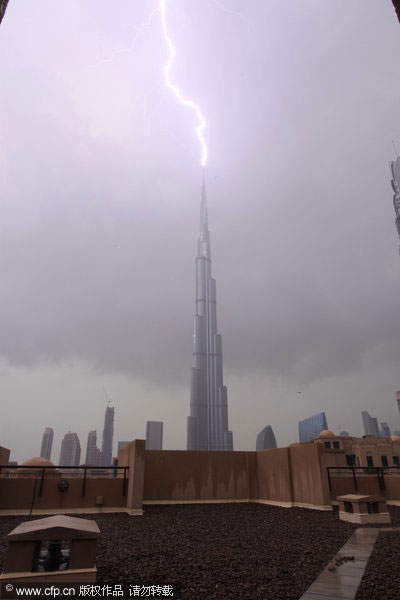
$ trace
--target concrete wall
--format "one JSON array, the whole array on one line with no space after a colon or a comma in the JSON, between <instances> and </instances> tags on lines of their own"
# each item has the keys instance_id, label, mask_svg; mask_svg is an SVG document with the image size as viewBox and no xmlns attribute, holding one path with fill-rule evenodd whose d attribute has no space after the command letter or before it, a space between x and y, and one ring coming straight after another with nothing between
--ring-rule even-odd
<instances>
[{"instance_id":1,"label":"concrete wall","mask_svg":"<svg viewBox=\"0 0 400 600\"><path fill-rule=\"evenodd\" d=\"M336 500L337 496L356 493L382 496L386 496L388 501L400 501L400 475L385 475L384 479L386 490L381 492L376 474L366 475L360 475L356 474L357 484L357 491L355 490L352 474L343 474L341 475L331 475L331 482L332 490L330 495L332 500Z\"/></svg>"},{"instance_id":2,"label":"concrete wall","mask_svg":"<svg viewBox=\"0 0 400 600\"><path fill-rule=\"evenodd\" d=\"M8 465L10 453L10 450L6 448L0 446L0 465Z\"/></svg>"},{"instance_id":3,"label":"concrete wall","mask_svg":"<svg viewBox=\"0 0 400 600\"><path fill-rule=\"evenodd\" d=\"M299 505L314 508L330 508L330 499L326 469L321 457L323 450L320 444L306 444L255 452L225 452L145 450L145 440L136 440L123 447L119 454L119 466L129 466L125 497L123 493L123 480L121 471L116 478L87 477L85 494L82 495L83 478L69 478L69 490L60 493L57 488L58 479L53 472L52 477L45 478L41 496L39 496L40 478L38 480L34 503L35 510L59 510L67 513L69 509L97 510L96 496L103 496L103 508L124 509L131 514L142 514L142 503L217 502L240 502L255 501L287 506ZM0 480L0 510L29 510L33 494L35 478L23 473L17 477Z\"/></svg>"},{"instance_id":4,"label":"concrete wall","mask_svg":"<svg viewBox=\"0 0 400 600\"><path fill-rule=\"evenodd\" d=\"M36 489L33 506L35 510L53 509L63 511L70 509L77 509L121 507L126 506L126 498L123 494L123 480L119 478L86 478L85 495L82 497L82 489L83 479L79 478L73 479L67 479L69 486L68 491L60 492L57 488L59 478L53 477L44 479L41 498L39 495L40 479L37 480ZM36 479L31 477L26 478L18 477L19 478L0 479L0 510L29 510L32 503ZM100 496L104 497L101 505L96 505L96 499Z\"/></svg>"},{"instance_id":5,"label":"concrete wall","mask_svg":"<svg viewBox=\"0 0 400 600\"><path fill-rule=\"evenodd\" d=\"M289 447L291 470L291 474L293 489L293 499L296 505L302 505L306 506L310 505L321 508L330 508L331 504L327 472L324 461L322 460L323 450L320 444L311 444L294 445Z\"/></svg>"},{"instance_id":6,"label":"concrete wall","mask_svg":"<svg viewBox=\"0 0 400 600\"><path fill-rule=\"evenodd\" d=\"M250 495L247 454L246 452L189 451L174 451L146 450L145 455L144 486L143 501L167 501L248 500Z\"/></svg>"},{"instance_id":7,"label":"concrete wall","mask_svg":"<svg viewBox=\"0 0 400 600\"><path fill-rule=\"evenodd\" d=\"M290 458L289 448L279 448L256 452L257 479L258 487L257 500L292 505L293 501L293 490L291 477Z\"/></svg>"}]
</instances>

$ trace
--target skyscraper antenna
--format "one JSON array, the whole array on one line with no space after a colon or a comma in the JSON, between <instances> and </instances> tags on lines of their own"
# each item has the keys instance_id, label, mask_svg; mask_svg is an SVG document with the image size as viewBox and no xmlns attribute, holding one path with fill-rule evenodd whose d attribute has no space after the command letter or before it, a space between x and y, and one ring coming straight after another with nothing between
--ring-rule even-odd
<instances>
[{"instance_id":1,"label":"skyscraper antenna","mask_svg":"<svg viewBox=\"0 0 400 600\"><path fill-rule=\"evenodd\" d=\"M392 140L392 144L395 152L396 158L398 158L399 154L398 154L396 146L394 140Z\"/></svg>"}]
</instances>

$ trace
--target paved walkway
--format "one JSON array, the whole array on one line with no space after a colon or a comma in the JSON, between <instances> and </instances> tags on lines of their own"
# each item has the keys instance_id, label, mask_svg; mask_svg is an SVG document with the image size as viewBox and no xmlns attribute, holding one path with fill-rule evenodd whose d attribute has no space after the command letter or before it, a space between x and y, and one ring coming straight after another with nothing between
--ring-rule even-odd
<instances>
[{"instance_id":1,"label":"paved walkway","mask_svg":"<svg viewBox=\"0 0 400 600\"><path fill-rule=\"evenodd\" d=\"M319 576L307 590L300 600L337 600L341 599L352 600L355 598L357 591L375 543L380 531L399 531L400 528L392 528L388 527L383 529L379 528L358 528L352 535L346 543L325 568Z\"/></svg>"}]
</instances>

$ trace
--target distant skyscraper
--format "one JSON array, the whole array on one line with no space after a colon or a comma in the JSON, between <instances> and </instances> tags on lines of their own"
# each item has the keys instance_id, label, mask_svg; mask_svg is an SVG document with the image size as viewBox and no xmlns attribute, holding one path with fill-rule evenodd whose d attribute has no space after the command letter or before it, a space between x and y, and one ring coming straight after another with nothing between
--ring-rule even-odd
<instances>
[{"instance_id":1,"label":"distant skyscraper","mask_svg":"<svg viewBox=\"0 0 400 600\"><path fill-rule=\"evenodd\" d=\"M94 466L101 466L101 450L97 446L97 431L93 430L89 432L87 441L86 460L84 464Z\"/></svg>"},{"instance_id":2,"label":"distant skyscraper","mask_svg":"<svg viewBox=\"0 0 400 600\"><path fill-rule=\"evenodd\" d=\"M42 437L42 442L40 454L40 457L50 460L52 448L53 439L54 431L51 427L46 427Z\"/></svg>"},{"instance_id":3,"label":"distant skyscraper","mask_svg":"<svg viewBox=\"0 0 400 600\"><path fill-rule=\"evenodd\" d=\"M277 445L275 436L271 426L267 425L257 436L256 445L256 450L262 450L266 449L277 448Z\"/></svg>"},{"instance_id":4,"label":"distant skyscraper","mask_svg":"<svg viewBox=\"0 0 400 600\"><path fill-rule=\"evenodd\" d=\"M227 388L223 383L222 337L217 332L216 280L211 277L211 260L210 237L208 226L205 185L203 181L200 217L200 234L198 242L198 252L196 260L196 312L194 318L194 340L193 363L190 379L190 415L187 422L187 450L233 450L233 435L228 426Z\"/></svg>"},{"instance_id":5,"label":"distant skyscraper","mask_svg":"<svg viewBox=\"0 0 400 600\"><path fill-rule=\"evenodd\" d=\"M110 466L112 463L113 437L114 413L114 407L107 406L105 416L104 427L103 431L102 444L101 455L102 453L102 466Z\"/></svg>"},{"instance_id":6,"label":"distant skyscraper","mask_svg":"<svg viewBox=\"0 0 400 600\"><path fill-rule=\"evenodd\" d=\"M78 436L76 433L67 432L65 435L62 442L60 456L60 466L79 466L81 453L81 448Z\"/></svg>"},{"instance_id":7,"label":"distant skyscraper","mask_svg":"<svg viewBox=\"0 0 400 600\"><path fill-rule=\"evenodd\" d=\"M391 436L391 432L390 428L386 422L381 422L381 437L390 438Z\"/></svg>"},{"instance_id":8,"label":"distant skyscraper","mask_svg":"<svg viewBox=\"0 0 400 600\"><path fill-rule=\"evenodd\" d=\"M310 442L313 437L317 437L323 430L328 428L326 417L324 412L322 412L303 420L299 422L298 426L299 430L299 442L304 443Z\"/></svg>"},{"instance_id":9,"label":"distant skyscraper","mask_svg":"<svg viewBox=\"0 0 400 600\"><path fill-rule=\"evenodd\" d=\"M400 391L397 391L396 394L396 398L397 406L400 414Z\"/></svg>"},{"instance_id":10,"label":"distant skyscraper","mask_svg":"<svg viewBox=\"0 0 400 600\"><path fill-rule=\"evenodd\" d=\"M377 418L375 418L371 417L367 411L362 411L362 417L365 435L371 435L379 437L380 435Z\"/></svg>"},{"instance_id":11,"label":"distant skyscraper","mask_svg":"<svg viewBox=\"0 0 400 600\"><path fill-rule=\"evenodd\" d=\"M400 156L395 161L391 162L391 168L392 178L391 182L392 186L394 192L393 201L395 212L396 220L395 220L397 231L400 238Z\"/></svg>"},{"instance_id":12,"label":"distant skyscraper","mask_svg":"<svg viewBox=\"0 0 400 600\"><path fill-rule=\"evenodd\" d=\"M338 434L341 436L346 436L346 437L350 436L349 432L345 430L342 431Z\"/></svg>"},{"instance_id":13,"label":"distant skyscraper","mask_svg":"<svg viewBox=\"0 0 400 600\"><path fill-rule=\"evenodd\" d=\"M158 450L162 450L163 438L163 422L155 421L147 421L146 426L146 449Z\"/></svg>"}]
</instances>

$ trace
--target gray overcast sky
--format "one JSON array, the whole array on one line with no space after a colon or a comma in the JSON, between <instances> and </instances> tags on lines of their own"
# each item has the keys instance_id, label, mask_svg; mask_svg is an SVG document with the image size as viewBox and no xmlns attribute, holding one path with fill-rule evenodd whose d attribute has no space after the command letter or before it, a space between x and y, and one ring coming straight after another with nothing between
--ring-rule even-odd
<instances>
[{"instance_id":1,"label":"gray overcast sky","mask_svg":"<svg viewBox=\"0 0 400 600\"><path fill-rule=\"evenodd\" d=\"M392 139L400 139L400 30L390 0L299 0L284 3L279 0L226 1L167 0L167 23L177 51L171 76L185 94L198 102L205 116L209 161L206 173L214 274L217 280L219 330L223 335L225 376L235 449L254 449L256 434L267 424L272 424L279 446L297 440L297 421L325 409L330 428L362 435L362 408L400 430L394 397L400 386L400 263L388 164L394 157ZM1 445L12 448L12 458L20 461L39 453L44 426L56 429L52 459L58 461L61 438L67 430L78 432L85 453L87 432L96 427L100 438L106 402L103 386L116 405L115 440L143 437L147 419L164 420L165 448L185 448L192 345L196 246L198 233L201 171L194 113L181 107L163 84L162 69L167 53L156 0L107 0L11 0L0 30L0 218Z\"/></svg>"}]
</instances>

